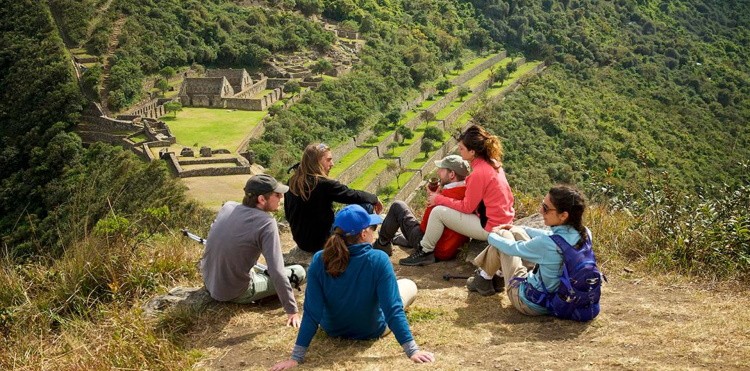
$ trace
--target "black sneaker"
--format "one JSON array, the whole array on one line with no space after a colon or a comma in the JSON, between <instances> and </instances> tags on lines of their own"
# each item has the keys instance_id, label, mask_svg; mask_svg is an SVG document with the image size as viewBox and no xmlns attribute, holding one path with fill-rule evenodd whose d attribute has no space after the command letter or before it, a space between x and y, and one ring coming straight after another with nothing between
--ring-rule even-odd
<instances>
[{"instance_id":1,"label":"black sneaker","mask_svg":"<svg viewBox=\"0 0 750 371\"><path fill-rule=\"evenodd\" d=\"M500 292L504 291L505 287L505 285L504 278L495 274L492 279L492 284L494 288L495 292Z\"/></svg>"},{"instance_id":2,"label":"black sneaker","mask_svg":"<svg viewBox=\"0 0 750 371\"><path fill-rule=\"evenodd\" d=\"M399 263L400 265L409 266L423 266L435 263L436 261L433 252L427 253L419 249L408 257L400 260Z\"/></svg>"},{"instance_id":3,"label":"black sneaker","mask_svg":"<svg viewBox=\"0 0 750 371\"><path fill-rule=\"evenodd\" d=\"M467 289L472 292L477 292L483 296L490 296L496 294L495 288L493 284L493 280L486 279L480 275L479 271L476 271L473 277L467 278Z\"/></svg>"},{"instance_id":4,"label":"black sneaker","mask_svg":"<svg viewBox=\"0 0 750 371\"><path fill-rule=\"evenodd\" d=\"M373 248L379 250L383 251L389 256L393 255L392 254L393 249L392 248L392 244L389 242L385 244L382 244L380 240L376 238L376 240L373 244Z\"/></svg>"}]
</instances>

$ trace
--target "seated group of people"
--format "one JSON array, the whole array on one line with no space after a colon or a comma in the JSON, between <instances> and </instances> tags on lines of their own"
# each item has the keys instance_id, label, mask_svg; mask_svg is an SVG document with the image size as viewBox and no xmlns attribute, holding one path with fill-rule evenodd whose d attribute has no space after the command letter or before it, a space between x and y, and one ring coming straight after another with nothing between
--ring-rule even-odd
<instances>
[{"instance_id":1,"label":"seated group of people","mask_svg":"<svg viewBox=\"0 0 750 371\"><path fill-rule=\"evenodd\" d=\"M476 274L467 281L467 288L482 295L505 291L514 307L526 315L546 315L548 310L527 298L527 288L551 292L557 288L563 264L563 255L549 236L556 233L571 245L579 246L591 236L581 222L586 202L577 190L568 186L555 186L546 194L539 211L552 231L512 226L514 199L501 164L502 150L498 138L475 124L460 135L458 146L460 155L449 155L436 163L441 186L436 190L427 189L428 203L421 223L403 201L394 201L384 219L380 215L384 207L375 194L351 189L327 175L334 164L331 149L324 144L308 145L287 186L268 175L254 175L246 183L243 203L227 202L220 210L209 232L201 267L206 288L215 300L247 303L277 294L287 315L287 325L300 328L290 359L277 364L272 369L281 370L293 367L302 361L314 335L320 327L330 336L354 339L373 339L393 333L409 359L418 363L435 361L434 354L420 350L412 336L404 311L416 298L417 284L407 279L397 280L390 258L393 244L414 249L412 254L398 262L402 265L420 266L454 258L460 248L469 238L489 242L489 246L475 258ZM277 223L269 213L278 210L282 198L294 240L300 249L314 254L307 271L300 265L284 266ZM300 319L292 285L306 280L304 316ZM334 215L333 202L348 204ZM262 253L268 266L256 264ZM539 268L528 270L529 261Z\"/></svg>"}]
</instances>

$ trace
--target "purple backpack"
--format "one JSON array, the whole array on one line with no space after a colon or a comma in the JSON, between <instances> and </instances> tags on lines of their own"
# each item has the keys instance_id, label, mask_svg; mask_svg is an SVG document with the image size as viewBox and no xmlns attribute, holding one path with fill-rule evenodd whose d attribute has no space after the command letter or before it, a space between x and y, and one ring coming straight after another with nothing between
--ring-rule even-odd
<instances>
[{"instance_id":1,"label":"purple backpack","mask_svg":"<svg viewBox=\"0 0 750 371\"><path fill-rule=\"evenodd\" d=\"M591 320L597 316L600 310L599 300L600 298L602 281L606 279L597 268L595 256L592 248L591 235L588 231L589 237L586 242L580 249L576 249L568 243L560 236L554 234L550 236L563 253L563 273L560 278L560 284L556 292L546 295L546 307L555 317L583 322Z\"/></svg>"}]
</instances>

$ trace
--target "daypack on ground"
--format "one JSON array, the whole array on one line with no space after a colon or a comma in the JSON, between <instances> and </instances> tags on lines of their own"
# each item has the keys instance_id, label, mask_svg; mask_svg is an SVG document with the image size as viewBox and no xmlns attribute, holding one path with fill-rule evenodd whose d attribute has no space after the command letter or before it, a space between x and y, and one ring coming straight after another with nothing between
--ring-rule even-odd
<instances>
[{"instance_id":1,"label":"daypack on ground","mask_svg":"<svg viewBox=\"0 0 750 371\"><path fill-rule=\"evenodd\" d=\"M595 256L592 247L591 234L579 251L569 244L559 234L550 236L563 253L563 273L560 279L560 284L556 293L548 298L547 307L556 317L578 321L588 321L597 316L600 310L599 300L601 293L601 284L604 277L597 268Z\"/></svg>"}]
</instances>

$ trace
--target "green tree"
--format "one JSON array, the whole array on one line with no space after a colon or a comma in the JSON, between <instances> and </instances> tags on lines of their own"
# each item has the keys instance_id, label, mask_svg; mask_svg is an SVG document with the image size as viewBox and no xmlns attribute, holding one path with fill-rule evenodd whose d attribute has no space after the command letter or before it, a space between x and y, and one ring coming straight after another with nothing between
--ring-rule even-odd
<instances>
[{"instance_id":1,"label":"green tree","mask_svg":"<svg viewBox=\"0 0 750 371\"><path fill-rule=\"evenodd\" d=\"M516 62L511 62L506 65L506 71L507 71L509 75L515 72L515 70L516 72L518 67Z\"/></svg>"},{"instance_id":2,"label":"green tree","mask_svg":"<svg viewBox=\"0 0 750 371\"><path fill-rule=\"evenodd\" d=\"M500 86L503 86L504 82L508 79L509 75L507 69L500 69L497 73L497 81L501 82L500 83Z\"/></svg>"},{"instance_id":3,"label":"green tree","mask_svg":"<svg viewBox=\"0 0 750 371\"><path fill-rule=\"evenodd\" d=\"M440 81L436 84L436 88L439 92L440 94L444 94L446 90L450 89L452 85L452 83L446 79Z\"/></svg>"},{"instance_id":4,"label":"green tree","mask_svg":"<svg viewBox=\"0 0 750 371\"><path fill-rule=\"evenodd\" d=\"M466 96L470 94L470 89L464 86L462 86L459 88L458 95L459 97L461 102L463 102L463 100Z\"/></svg>"},{"instance_id":5,"label":"green tree","mask_svg":"<svg viewBox=\"0 0 750 371\"><path fill-rule=\"evenodd\" d=\"M163 95L169 90L170 86L167 80L168 79L161 78L156 82L155 87L159 89L160 90L162 95Z\"/></svg>"},{"instance_id":6,"label":"green tree","mask_svg":"<svg viewBox=\"0 0 750 371\"><path fill-rule=\"evenodd\" d=\"M314 73L319 75L324 73L327 71L331 70L333 67L333 65L329 60L322 58L316 61L312 66L311 71Z\"/></svg>"},{"instance_id":7,"label":"green tree","mask_svg":"<svg viewBox=\"0 0 750 371\"><path fill-rule=\"evenodd\" d=\"M454 71L460 71L464 68L464 64L463 61L459 58L460 59L456 59L456 60L453 67Z\"/></svg>"},{"instance_id":8,"label":"green tree","mask_svg":"<svg viewBox=\"0 0 750 371\"><path fill-rule=\"evenodd\" d=\"M400 143L403 144L405 140L410 139L414 137L414 135L413 131L409 128L405 126L400 126L396 131L396 132L399 136L401 138Z\"/></svg>"},{"instance_id":9,"label":"green tree","mask_svg":"<svg viewBox=\"0 0 750 371\"><path fill-rule=\"evenodd\" d=\"M170 66L166 66L159 71L159 75L168 80L174 76L176 72L174 68Z\"/></svg>"},{"instance_id":10,"label":"green tree","mask_svg":"<svg viewBox=\"0 0 750 371\"><path fill-rule=\"evenodd\" d=\"M423 138L421 143L420 150L424 153L424 157L425 159L429 157L429 153L433 151L435 148L435 142L431 139L427 138Z\"/></svg>"},{"instance_id":11,"label":"green tree","mask_svg":"<svg viewBox=\"0 0 750 371\"><path fill-rule=\"evenodd\" d=\"M425 121L425 125L430 125L428 124L436 118L436 117L435 113L429 110L426 110L421 113L421 116L424 121Z\"/></svg>"},{"instance_id":12,"label":"green tree","mask_svg":"<svg viewBox=\"0 0 750 371\"><path fill-rule=\"evenodd\" d=\"M164 104L165 110L168 113L173 113L173 116L176 117L177 112L182 111L183 107L181 103L176 101L171 101Z\"/></svg>"},{"instance_id":13,"label":"green tree","mask_svg":"<svg viewBox=\"0 0 750 371\"><path fill-rule=\"evenodd\" d=\"M443 140L443 131L439 129L440 128L434 126L426 127L423 137L429 139L433 140L435 142L442 142Z\"/></svg>"},{"instance_id":14,"label":"green tree","mask_svg":"<svg viewBox=\"0 0 750 371\"><path fill-rule=\"evenodd\" d=\"M392 155L393 154L395 149L401 145L397 142L395 141L390 143L387 146L388 149L390 154Z\"/></svg>"},{"instance_id":15,"label":"green tree","mask_svg":"<svg viewBox=\"0 0 750 371\"><path fill-rule=\"evenodd\" d=\"M396 108L394 108L387 113L385 117L390 125L391 127L395 127L401 119L402 118L402 114L400 109Z\"/></svg>"},{"instance_id":16,"label":"green tree","mask_svg":"<svg viewBox=\"0 0 750 371\"><path fill-rule=\"evenodd\" d=\"M301 91L301 87L298 81L294 80L291 80L284 84L283 92L286 93L290 94L293 96Z\"/></svg>"}]
</instances>

